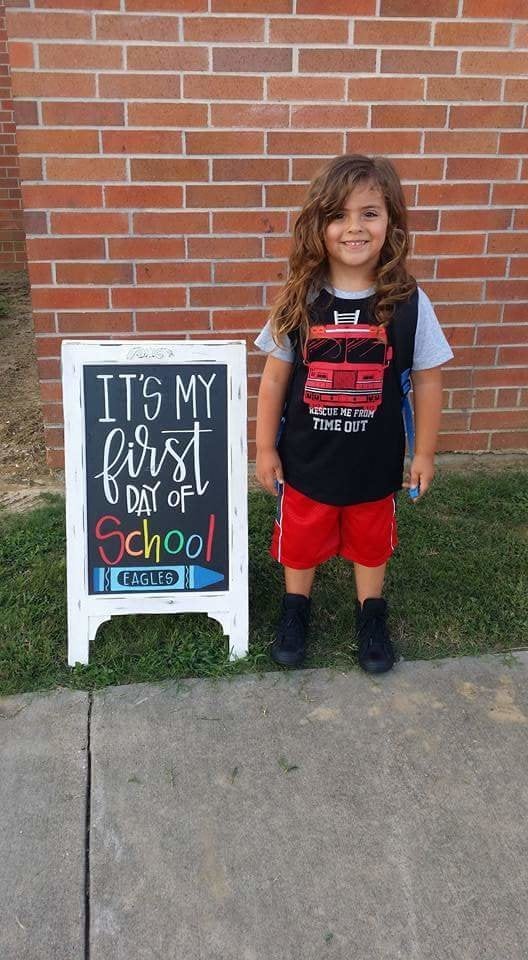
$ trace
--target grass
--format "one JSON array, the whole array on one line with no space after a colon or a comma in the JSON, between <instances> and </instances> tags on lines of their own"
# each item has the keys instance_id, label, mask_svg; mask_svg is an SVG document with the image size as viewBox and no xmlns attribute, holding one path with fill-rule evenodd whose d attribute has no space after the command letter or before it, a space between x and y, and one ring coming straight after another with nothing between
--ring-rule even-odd
<instances>
[{"instance_id":1,"label":"grass","mask_svg":"<svg viewBox=\"0 0 528 960\"><path fill-rule=\"evenodd\" d=\"M250 654L244 661L228 662L220 625L201 614L117 617L100 628L87 667L67 667L64 501L48 495L38 508L25 514L0 515L0 696L59 686L87 689L106 685L184 677L222 677L278 669L268 655L282 590L281 569L266 553L274 514L274 500L260 492L250 493L250 559L249 582L250 610ZM512 651L528 643L528 475L512 470L499 472L446 473L438 478L424 501L414 506L402 494L398 511L400 546L389 566L386 594L390 601L392 634L404 659L433 659L450 656ZM352 568L344 561L335 558L320 568L314 591L314 613L307 667L353 668L356 661L352 635L354 596Z\"/></svg>"}]
</instances>

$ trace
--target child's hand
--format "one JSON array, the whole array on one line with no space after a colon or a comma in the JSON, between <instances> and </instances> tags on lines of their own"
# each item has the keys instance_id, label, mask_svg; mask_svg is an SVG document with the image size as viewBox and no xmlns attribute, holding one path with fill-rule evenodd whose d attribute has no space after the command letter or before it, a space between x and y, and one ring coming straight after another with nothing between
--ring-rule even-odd
<instances>
[{"instance_id":1,"label":"child's hand","mask_svg":"<svg viewBox=\"0 0 528 960\"><path fill-rule=\"evenodd\" d=\"M263 488L268 492L276 496L278 492L276 485L276 481L283 483L283 473L281 461L276 449L274 448L257 451L256 464L256 478Z\"/></svg>"},{"instance_id":2,"label":"child's hand","mask_svg":"<svg viewBox=\"0 0 528 960\"><path fill-rule=\"evenodd\" d=\"M418 492L412 495L412 501L414 502L422 497L429 487L435 474L434 456L422 454L416 454L411 463L410 470L410 482L404 482L403 487L412 490L417 490Z\"/></svg>"}]
</instances>

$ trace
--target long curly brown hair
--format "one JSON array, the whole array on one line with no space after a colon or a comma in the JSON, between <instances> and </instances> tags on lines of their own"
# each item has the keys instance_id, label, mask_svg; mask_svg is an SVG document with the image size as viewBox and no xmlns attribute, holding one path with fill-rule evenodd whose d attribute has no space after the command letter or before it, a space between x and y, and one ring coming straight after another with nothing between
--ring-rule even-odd
<instances>
[{"instance_id":1,"label":"long curly brown hair","mask_svg":"<svg viewBox=\"0 0 528 960\"><path fill-rule=\"evenodd\" d=\"M289 259L288 278L273 307L270 318L273 336L277 342L287 334L298 331L304 345L308 337L309 329L308 295L313 292L317 294L328 280L328 261L324 238L325 228L341 209L351 191L360 184L373 183L378 187L384 198L388 214L388 223L386 237L377 266L373 311L376 322L385 327L392 318L396 302L406 300L416 288L416 281L407 271L405 262L409 247L409 238L405 200L399 177L392 163L386 157L349 154L334 158L326 163L310 185L307 198L295 223L293 235L293 250Z\"/></svg>"}]
</instances>

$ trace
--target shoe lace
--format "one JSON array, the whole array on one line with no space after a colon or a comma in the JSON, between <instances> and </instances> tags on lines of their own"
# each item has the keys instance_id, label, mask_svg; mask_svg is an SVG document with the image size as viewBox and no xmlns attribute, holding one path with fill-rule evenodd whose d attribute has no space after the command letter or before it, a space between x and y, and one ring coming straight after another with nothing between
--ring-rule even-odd
<instances>
[{"instance_id":1,"label":"shoe lace","mask_svg":"<svg viewBox=\"0 0 528 960\"><path fill-rule=\"evenodd\" d=\"M385 616L373 614L360 628L359 633L359 639L362 649L366 652L376 654L377 652L384 653L393 649L387 631Z\"/></svg>"},{"instance_id":2,"label":"shoe lace","mask_svg":"<svg viewBox=\"0 0 528 960\"><path fill-rule=\"evenodd\" d=\"M284 626L282 640L282 647L287 650L297 648L300 642L302 642L305 633L302 618L298 611L294 610L287 613L284 622Z\"/></svg>"}]
</instances>

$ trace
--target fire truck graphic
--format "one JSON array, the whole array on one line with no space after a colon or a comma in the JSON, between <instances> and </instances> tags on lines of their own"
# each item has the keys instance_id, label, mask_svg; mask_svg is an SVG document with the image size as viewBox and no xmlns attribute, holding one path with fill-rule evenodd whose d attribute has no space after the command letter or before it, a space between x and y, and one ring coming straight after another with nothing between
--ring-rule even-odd
<instances>
[{"instance_id":1,"label":"fire truck graphic","mask_svg":"<svg viewBox=\"0 0 528 960\"><path fill-rule=\"evenodd\" d=\"M376 410L381 403L384 373L392 358L392 347L388 344L385 328L373 325L356 325L346 328L334 325L312 327L307 347L308 372L304 392L304 402L309 405L328 407L340 406Z\"/></svg>"}]
</instances>

